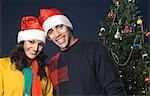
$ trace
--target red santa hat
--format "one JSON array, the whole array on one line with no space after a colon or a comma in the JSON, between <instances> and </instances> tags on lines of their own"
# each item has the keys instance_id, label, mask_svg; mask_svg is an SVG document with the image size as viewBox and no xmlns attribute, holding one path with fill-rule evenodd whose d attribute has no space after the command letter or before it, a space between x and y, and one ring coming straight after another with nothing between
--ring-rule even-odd
<instances>
[{"instance_id":1,"label":"red santa hat","mask_svg":"<svg viewBox=\"0 0 150 96\"><path fill-rule=\"evenodd\" d=\"M55 26L62 24L63 24L71 28L72 30L73 28L73 26L71 22L63 13L63 12L58 9L54 8L49 8L51 9L40 9L40 13L39 20L41 22L43 30L47 33L49 29L50 29Z\"/></svg>"},{"instance_id":2,"label":"red santa hat","mask_svg":"<svg viewBox=\"0 0 150 96\"><path fill-rule=\"evenodd\" d=\"M37 18L33 16L25 16L27 17L23 17L21 23L21 31L19 31L18 36L17 42L20 43L21 41L28 40L32 40L37 39L35 40L40 40L45 43L46 41L46 34L42 28Z\"/></svg>"}]
</instances>

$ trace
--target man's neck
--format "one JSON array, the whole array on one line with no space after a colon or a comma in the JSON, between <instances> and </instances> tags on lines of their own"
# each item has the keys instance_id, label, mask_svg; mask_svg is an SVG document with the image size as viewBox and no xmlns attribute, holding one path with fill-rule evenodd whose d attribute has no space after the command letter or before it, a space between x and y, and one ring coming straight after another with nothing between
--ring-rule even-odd
<instances>
[{"instance_id":1,"label":"man's neck","mask_svg":"<svg viewBox=\"0 0 150 96\"><path fill-rule=\"evenodd\" d=\"M68 47L61 49L61 51L66 51L68 49L78 41L78 40L79 39L74 37L71 41Z\"/></svg>"}]
</instances>

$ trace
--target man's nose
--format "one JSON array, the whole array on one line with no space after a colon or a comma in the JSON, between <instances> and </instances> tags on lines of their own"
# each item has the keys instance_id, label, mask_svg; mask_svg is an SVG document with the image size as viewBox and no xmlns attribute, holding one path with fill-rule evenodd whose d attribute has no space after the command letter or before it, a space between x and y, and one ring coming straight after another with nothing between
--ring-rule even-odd
<instances>
[{"instance_id":1,"label":"man's nose","mask_svg":"<svg viewBox=\"0 0 150 96\"><path fill-rule=\"evenodd\" d=\"M55 36L59 36L60 35L60 31L58 30L56 29L58 28L54 28L53 31L55 32L53 32Z\"/></svg>"}]
</instances>

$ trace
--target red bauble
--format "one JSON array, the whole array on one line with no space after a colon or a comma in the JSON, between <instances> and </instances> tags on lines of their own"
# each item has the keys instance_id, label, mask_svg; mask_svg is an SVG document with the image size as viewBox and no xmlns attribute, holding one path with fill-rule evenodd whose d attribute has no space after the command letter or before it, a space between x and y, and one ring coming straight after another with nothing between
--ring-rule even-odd
<instances>
[{"instance_id":1,"label":"red bauble","mask_svg":"<svg viewBox=\"0 0 150 96\"><path fill-rule=\"evenodd\" d=\"M150 82L150 78L148 77L143 80L146 82Z\"/></svg>"},{"instance_id":2,"label":"red bauble","mask_svg":"<svg viewBox=\"0 0 150 96\"><path fill-rule=\"evenodd\" d=\"M112 9L108 14L108 18L114 18L115 15Z\"/></svg>"},{"instance_id":3,"label":"red bauble","mask_svg":"<svg viewBox=\"0 0 150 96\"><path fill-rule=\"evenodd\" d=\"M149 37L150 37L150 32L146 33L146 36Z\"/></svg>"},{"instance_id":4,"label":"red bauble","mask_svg":"<svg viewBox=\"0 0 150 96\"><path fill-rule=\"evenodd\" d=\"M125 26L124 31L126 33L132 32L132 27L130 26Z\"/></svg>"}]
</instances>

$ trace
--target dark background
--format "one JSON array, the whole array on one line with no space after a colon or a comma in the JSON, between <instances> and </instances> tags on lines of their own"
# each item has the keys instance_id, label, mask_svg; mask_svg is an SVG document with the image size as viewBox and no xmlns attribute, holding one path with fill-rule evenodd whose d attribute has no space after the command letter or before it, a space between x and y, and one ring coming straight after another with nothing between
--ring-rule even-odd
<instances>
[{"instance_id":1,"label":"dark background","mask_svg":"<svg viewBox=\"0 0 150 96\"><path fill-rule=\"evenodd\" d=\"M0 55L1 57L10 54L11 50L15 49L16 43L17 33L20 29L20 24L22 16L32 15L38 17L40 7L41 8L46 8L55 7L60 9L66 13L69 18L72 22L74 26L74 34L78 37L82 39L86 39L96 41L98 41L98 33L100 25L99 26L100 21L105 21L108 12L113 3L112 0L0 0ZM150 31L150 4L150 0L139 0L138 6L142 16L143 16L144 25L144 29ZM48 41L44 49L46 53L49 57L50 58L58 49L54 44Z\"/></svg>"}]
</instances>

